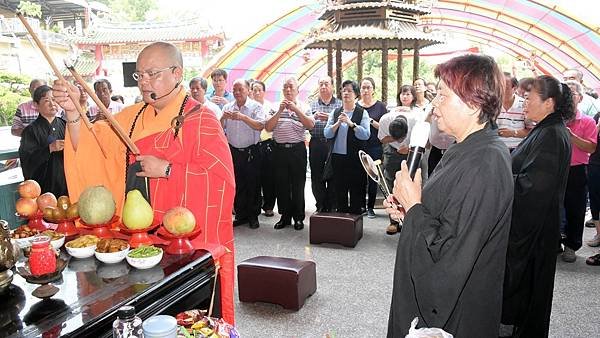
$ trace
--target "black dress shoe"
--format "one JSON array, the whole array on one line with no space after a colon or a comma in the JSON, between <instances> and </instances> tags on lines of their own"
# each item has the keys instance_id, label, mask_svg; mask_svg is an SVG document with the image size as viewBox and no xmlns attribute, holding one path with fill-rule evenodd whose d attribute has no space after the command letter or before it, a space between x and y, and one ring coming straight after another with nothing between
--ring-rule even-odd
<instances>
[{"instance_id":1,"label":"black dress shoe","mask_svg":"<svg viewBox=\"0 0 600 338\"><path fill-rule=\"evenodd\" d=\"M258 220L256 219L252 220L250 220L249 224L249 228L254 229L260 228L259 227L260 225Z\"/></svg>"},{"instance_id":2,"label":"black dress shoe","mask_svg":"<svg viewBox=\"0 0 600 338\"><path fill-rule=\"evenodd\" d=\"M249 223L249 220L247 219L237 219L233 221L233 227L235 227Z\"/></svg>"},{"instance_id":3,"label":"black dress shoe","mask_svg":"<svg viewBox=\"0 0 600 338\"><path fill-rule=\"evenodd\" d=\"M294 225L294 229L297 230L302 230L304 227L303 221L295 221Z\"/></svg>"},{"instance_id":4,"label":"black dress shoe","mask_svg":"<svg viewBox=\"0 0 600 338\"><path fill-rule=\"evenodd\" d=\"M275 222L274 229L282 229L289 225L291 225L291 220L287 219L287 220L282 218L281 220L276 223Z\"/></svg>"}]
</instances>

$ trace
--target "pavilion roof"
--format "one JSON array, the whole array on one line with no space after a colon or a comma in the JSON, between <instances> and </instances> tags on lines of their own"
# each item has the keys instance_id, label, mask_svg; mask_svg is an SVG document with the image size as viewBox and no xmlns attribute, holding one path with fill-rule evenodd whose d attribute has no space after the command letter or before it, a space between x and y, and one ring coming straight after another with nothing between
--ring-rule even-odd
<instances>
[{"instance_id":1,"label":"pavilion roof","mask_svg":"<svg viewBox=\"0 0 600 338\"><path fill-rule=\"evenodd\" d=\"M439 43L445 42L439 35L425 32L414 24L405 22L393 22L388 29L377 26L365 25L360 25L344 27L336 31L324 32L317 35L306 47L316 49L323 48L327 48L328 41L336 42L341 41L341 49L347 51L357 51L358 47L358 42L361 41L363 50L381 50L383 40L388 40L388 47L393 48L398 45L398 41L403 41L405 49L412 49L414 46L414 41L418 39L420 48Z\"/></svg>"},{"instance_id":2,"label":"pavilion roof","mask_svg":"<svg viewBox=\"0 0 600 338\"><path fill-rule=\"evenodd\" d=\"M185 21L187 22L149 23L121 23L95 22L88 30L85 36L73 36L71 40L75 43L92 45L101 44L112 44L133 43L163 41L195 41L213 37L224 38L224 34L222 30L216 30L200 21Z\"/></svg>"},{"instance_id":3,"label":"pavilion roof","mask_svg":"<svg viewBox=\"0 0 600 338\"><path fill-rule=\"evenodd\" d=\"M424 5L420 5L418 1L414 3L397 0L393 0L389 1L365 1L349 2L342 4L327 5L319 20L326 20L336 12L357 9L361 9L380 8L384 7L392 9L396 9L416 14L417 15L423 15L431 13L431 10L430 6Z\"/></svg>"}]
</instances>

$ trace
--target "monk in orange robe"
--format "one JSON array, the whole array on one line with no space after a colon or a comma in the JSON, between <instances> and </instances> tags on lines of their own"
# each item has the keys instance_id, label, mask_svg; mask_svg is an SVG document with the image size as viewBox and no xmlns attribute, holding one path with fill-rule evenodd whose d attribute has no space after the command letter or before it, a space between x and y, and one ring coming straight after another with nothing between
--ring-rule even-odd
<instances>
[{"instance_id":1,"label":"monk in orange robe","mask_svg":"<svg viewBox=\"0 0 600 338\"><path fill-rule=\"evenodd\" d=\"M65 171L70 199L76 201L83 190L89 186L104 185L112 192L117 205L117 215L121 214L126 192L126 173L138 160L141 170L135 175L148 178L149 198L157 220L161 221L166 211L174 206L183 206L192 211L201 230L200 234L192 240L194 247L206 249L212 253L216 263L220 266L219 275L221 286L221 307L223 320L234 324L233 294L234 276L234 253L232 219L232 211L235 187L231 154L221 126L214 113L189 97L180 84L183 78L183 63L180 51L173 44L158 42L147 46L139 54L134 75L143 98L143 102L128 107L114 116L139 149L142 155L134 156L106 121L96 122L93 127L107 154L105 159L91 132L84 127L68 95L68 91L78 94L78 88L61 81L56 81L53 88L54 99L65 109L67 124L65 143Z\"/></svg>"}]
</instances>

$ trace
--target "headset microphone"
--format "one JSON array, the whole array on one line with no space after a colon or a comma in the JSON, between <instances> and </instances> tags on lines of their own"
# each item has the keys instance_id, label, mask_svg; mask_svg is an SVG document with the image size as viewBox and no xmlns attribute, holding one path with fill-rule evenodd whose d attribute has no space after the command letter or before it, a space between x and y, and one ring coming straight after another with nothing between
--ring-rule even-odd
<instances>
[{"instance_id":1,"label":"headset microphone","mask_svg":"<svg viewBox=\"0 0 600 338\"><path fill-rule=\"evenodd\" d=\"M180 82L177 82L173 89L172 89L166 94L159 97L157 97L157 94L153 92L150 94L150 98L155 101L156 101L165 97L169 95L179 86Z\"/></svg>"}]
</instances>

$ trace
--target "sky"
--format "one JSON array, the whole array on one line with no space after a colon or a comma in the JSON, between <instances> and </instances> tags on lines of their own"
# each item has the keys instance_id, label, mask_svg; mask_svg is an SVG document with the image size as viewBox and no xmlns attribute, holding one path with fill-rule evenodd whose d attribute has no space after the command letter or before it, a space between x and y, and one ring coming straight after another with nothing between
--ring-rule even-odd
<instances>
[{"instance_id":1,"label":"sky","mask_svg":"<svg viewBox=\"0 0 600 338\"><path fill-rule=\"evenodd\" d=\"M197 1L175 0L158 0L159 7L163 10L168 10L179 13L197 13L202 17L206 18L213 28L222 28L228 39L235 41L239 41L249 36L263 26L286 14L290 11L306 3L311 3L317 1L303 0L202 0Z\"/></svg>"}]
</instances>

